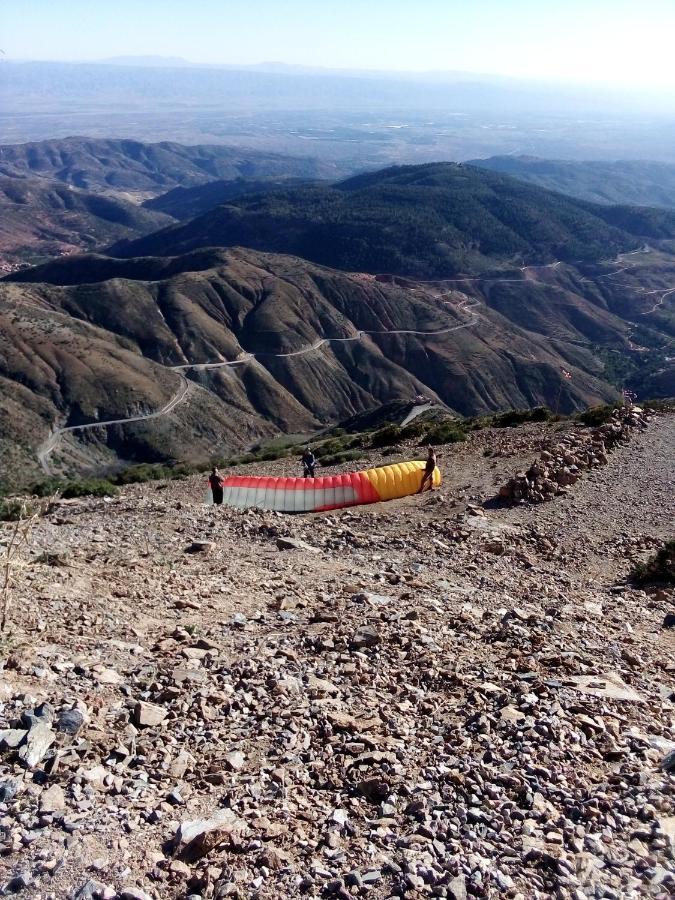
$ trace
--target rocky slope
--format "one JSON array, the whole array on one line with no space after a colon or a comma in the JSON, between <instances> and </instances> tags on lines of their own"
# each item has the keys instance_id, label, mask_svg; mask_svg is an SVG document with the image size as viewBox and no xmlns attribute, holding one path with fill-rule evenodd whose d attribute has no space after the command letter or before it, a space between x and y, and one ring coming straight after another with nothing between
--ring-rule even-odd
<instances>
[{"instance_id":1,"label":"rocky slope","mask_svg":"<svg viewBox=\"0 0 675 900\"><path fill-rule=\"evenodd\" d=\"M128 459L202 459L227 452L279 432L299 433L337 422L390 401L423 394L466 416L506 408L545 405L567 410L613 399L617 390L607 381L596 346L610 347L620 355L627 353L629 328L618 309L630 294L623 280L618 300L602 266L584 282L577 270L565 268L518 271L491 278L433 284L400 283L326 269L298 259L243 250L201 252L174 259L109 260L99 257L63 260L36 271L54 283L4 282L0 284L4 350L0 363L4 477L36 473L36 452L53 429L159 413L174 395L180 400L166 416L110 427L67 432L59 444L62 465L74 472ZM561 365L574 373L571 382L561 378ZM95 283L66 284L74 276Z\"/></svg>"},{"instance_id":2,"label":"rocky slope","mask_svg":"<svg viewBox=\"0 0 675 900\"><path fill-rule=\"evenodd\" d=\"M675 749L673 635L663 624L673 609L673 589L637 590L626 581L629 569L671 536L673 416L662 415L562 496L543 506L493 506L498 487L543 447L568 436L569 424L476 432L467 443L439 450L445 482L438 494L336 513L293 517L203 507L204 480L129 488L118 500L62 502L36 524L17 560L8 631L1 646L0 813L6 850L0 860L0 887L19 896L132 900L193 898L364 897L606 898L671 897L674 889L675 776L666 761ZM290 461L268 464L268 474L289 474Z\"/></svg>"}]
</instances>

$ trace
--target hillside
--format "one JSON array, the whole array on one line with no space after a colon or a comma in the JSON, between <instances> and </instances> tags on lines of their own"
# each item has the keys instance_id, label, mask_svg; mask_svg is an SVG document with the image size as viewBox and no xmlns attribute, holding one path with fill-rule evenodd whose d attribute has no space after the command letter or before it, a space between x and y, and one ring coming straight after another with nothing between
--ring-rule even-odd
<instances>
[{"instance_id":1,"label":"hillside","mask_svg":"<svg viewBox=\"0 0 675 900\"><path fill-rule=\"evenodd\" d=\"M564 266L512 272L451 284L396 283L327 269L296 258L237 249L196 252L180 258L110 259L103 257L67 258L31 272L42 281L26 281L26 271L0 283L4 347L0 362L4 477L37 472L37 452L51 430L160 412L174 397L180 402L169 412L149 421L63 434L51 459L58 469L85 471L126 460L199 460L241 448L279 433L307 432L375 408L381 404L422 394L462 415L541 405L569 410L615 398L617 365L625 365L620 378L636 377L648 367L666 387L673 378L661 348L673 340L668 300L651 313L655 296L641 291L675 283L675 265L671 257L648 254L617 282L607 276L607 265L580 271ZM632 316L644 316L639 340L649 345L639 354L631 352ZM561 378L561 366L573 372L572 382Z\"/></svg>"},{"instance_id":2,"label":"hillside","mask_svg":"<svg viewBox=\"0 0 675 900\"><path fill-rule=\"evenodd\" d=\"M511 176L537 186L596 203L615 204L625 204L675 209L675 165L661 162L633 160L606 161L594 160L585 161L544 159L528 156L494 156L489 158L470 160L469 165Z\"/></svg>"},{"instance_id":3,"label":"hillside","mask_svg":"<svg viewBox=\"0 0 675 900\"><path fill-rule=\"evenodd\" d=\"M291 516L204 506L204 476L125 487L118 497L59 501L34 524L15 556L0 711L3 820L7 850L0 859L2 881L21 897L184 900L188 896L300 900L304 897L430 898L564 897L663 898L672 895L673 785L674 774L672 585L636 585L629 574L672 537L672 457L675 417L662 415L555 501L534 506L494 507L494 493L510 474L528 466L542 448L589 432L567 423L478 431L465 443L438 449L444 485L432 495L321 514ZM238 468L239 474L297 475L297 459ZM411 442L396 456L370 452L358 465L380 465L421 453ZM20 758L27 729L33 729L33 761ZM0 541L9 544L14 525L0 523Z\"/></svg>"},{"instance_id":4,"label":"hillside","mask_svg":"<svg viewBox=\"0 0 675 900\"><path fill-rule=\"evenodd\" d=\"M477 273L507 262L545 263L557 260L596 260L639 247L644 241L675 237L675 212L596 205L574 200L496 173L452 163L397 167L355 177L330 187L317 186L293 188L261 195L239 197L185 224L171 227L137 241L116 244L110 251L119 256L177 255L200 247L241 245L260 250L288 253L348 271L384 272L419 278L446 278L460 272Z\"/></svg>"},{"instance_id":5,"label":"hillside","mask_svg":"<svg viewBox=\"0 0 675 900\"><path fill-rule=\"evenodd\" d=\"M287 188L300 179L274 179L251 179L240 178L233 180L216 180L189 187L177 187L165 193L142 202L144 208L167 214L178 220L192 219L226 202L247 194L267 192L281 188Z\"/></svg>"},{"instance_id":6,"label":"hillside","mask_svg":"<svg viewBox=\"0 0 675 900\"><path fill-rule=\"evenodd\" d=\"M137 237L159 229L173 221L172 217L157 211L142 208L126 200L76 189L68 185L35 178L13 178L0 176L0 270L43 261L51 257L90 251L122 238Z\"/></svg>"},{"instance_id":7,"label":"hillside","mask_svg":"<svg viewBox=\"0 0 675 900\"><path fill-rule=\"evenodd\" d=\"M90 191L153 195L164 192L174 187L195 185L218 179L234 180L240 178L293 177L313 178L334 177L337 171L328 163L322 163L307 157L300 158L253 150L214 145L187 146L173 142L145 143L133 140L97 139L82 137L69 137L63 139L0 145L0 175L10 177L41 177Z\"/></svg>"}]
</instances>

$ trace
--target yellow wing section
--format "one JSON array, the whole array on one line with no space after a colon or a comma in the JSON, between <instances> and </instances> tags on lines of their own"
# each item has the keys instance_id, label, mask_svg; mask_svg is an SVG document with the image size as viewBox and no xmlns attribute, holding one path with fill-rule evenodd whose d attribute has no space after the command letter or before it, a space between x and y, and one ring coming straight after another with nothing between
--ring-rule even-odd
<instances>
[{"instance_id":1,"label":"yellow wing section","mask_svg":"<svg viewBox=\"0 0 675 900\"><path fill-rule=\"evenodd\" d=\"M424 461L410 461L367 470L363 473L375 490L382 501L401 498L419 492L426 465ZM441 473L437 466L433 474L433 485L438 487L441 483Z\"/></svg>"}]
</instances>

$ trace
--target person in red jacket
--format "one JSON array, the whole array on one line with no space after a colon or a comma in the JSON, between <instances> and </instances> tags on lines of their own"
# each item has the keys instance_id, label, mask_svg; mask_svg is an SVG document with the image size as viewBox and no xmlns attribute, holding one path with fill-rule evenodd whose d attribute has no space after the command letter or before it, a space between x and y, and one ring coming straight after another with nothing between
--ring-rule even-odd
<instances>
[{"instance_id":1,"label":"person in red jacket","mask_svg":"<svg viewBox=\"0 0 675 900\"><path fill-rule=\"evenodd\" d=\"M208 479L212 494L213 503L217 505L222 505L223 501L223 494L224 482L222 477L219 472L217 467L214 466Z\"/></svg>"}]
</instances>

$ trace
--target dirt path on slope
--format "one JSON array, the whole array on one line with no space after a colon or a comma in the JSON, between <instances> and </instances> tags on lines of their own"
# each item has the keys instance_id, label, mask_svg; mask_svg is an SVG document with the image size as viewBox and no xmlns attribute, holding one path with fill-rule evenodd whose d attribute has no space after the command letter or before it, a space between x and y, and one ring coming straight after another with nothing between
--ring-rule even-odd
<instances>
[{"instance_id":1,"label":"dirt path on slope","mask_svg":"<svg viewBox=\"0 0 675 900\"><path fill-rule=\"evenodd\" d=\"M504 510L496 515L512 524L535 527L551 536L567 551L582 575L605 584L611 583L619 574L620 562L606 551L624 543L629 548L642 534L661 540L673 537L675 516L675 415L659 417L655 425L612 453L606 466L591 471L574 486L566 497L558 498L550 503Z\"/></svg>"}]
</instances>

